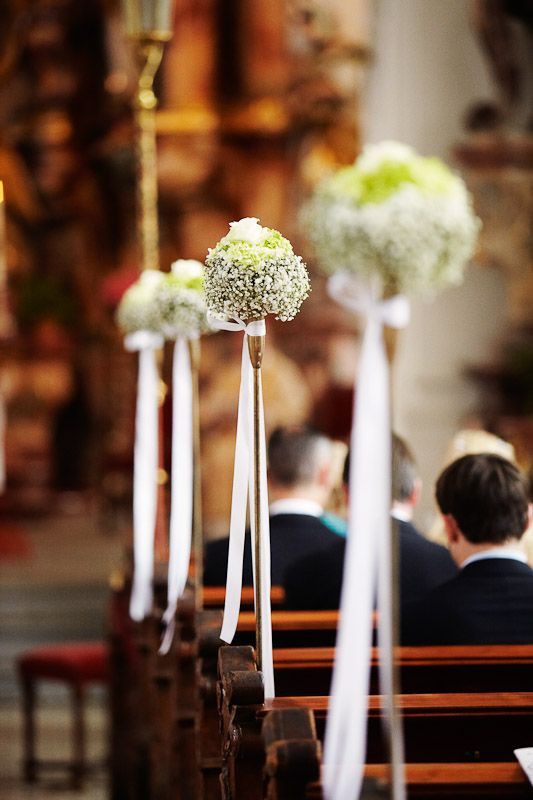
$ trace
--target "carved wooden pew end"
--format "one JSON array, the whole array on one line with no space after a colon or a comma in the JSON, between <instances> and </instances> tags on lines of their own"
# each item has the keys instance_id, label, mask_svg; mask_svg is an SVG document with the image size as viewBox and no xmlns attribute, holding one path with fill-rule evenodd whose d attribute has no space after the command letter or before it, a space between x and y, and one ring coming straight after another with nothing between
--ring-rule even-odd
<instances>
[{"instance_id":1,"label":"carved wooden pew end","mask_svg":"<svg viewBox=\"0 0 533 800\"><path fill-rule=\"evenodd\" d=\"M220 779L223 800L255 800L258 791L257 776L261 774L264 761L264 749L260 731L257 724L256 711L264 704L264 691L263 676L257 669L254 649L249 646L224 646L219 649L218 660L218 668L217 701L220 719L223 758Z\"/></svg>"},{"instance_id":2,"label":"carved wooden pew end","mask_svg":"<svg viewBox=\"0 0 533 800\"><path fill-rule=\"evenodd\" d=\"M317 739L313 712L307 709L272 710L264 719L262 731L266 755L264 773L267 786L267 800L304 800L308 783L319 779L320 772L321 746Z\"/></svg>"}]
</instances>

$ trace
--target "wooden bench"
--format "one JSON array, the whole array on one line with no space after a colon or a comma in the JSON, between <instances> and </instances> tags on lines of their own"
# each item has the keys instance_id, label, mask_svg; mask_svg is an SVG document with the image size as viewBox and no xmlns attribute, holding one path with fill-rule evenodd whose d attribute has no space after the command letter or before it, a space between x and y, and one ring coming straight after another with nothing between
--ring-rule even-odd
<instances>
[{"instance_id":1,"label":"wooden bench","mask_svg":"<svg viewBox=\"0 0 533 800\"><path fill-rule=\"evenodd\" d=\"M172 651L168 656L158 656L161 630L160 614L137 624L127 621L131 640L125 646L123 634L117 637L112 660L115 686L114 739L117 744L119 768L114 770L116 791L111 793L113 800L143 800L163 794L164 785L181 785L180 799L217 796L221 758L218 711L216 701L216 667L221 619L221 611L210 610L197 614L192 601L180 604L176 635ZM459 687L468 692L472 688L525 690L531 688L533 647L512 646L483 648L436 648L402 648L398 650L404 681L404 692L426 692L435 687L441 691ZM328 693L333 656L333 648L291 648L275 650L275 669L278 693L311 695ZM338 618L337 612L285 612L273 610L273 628L286 637L284 643L291 643L297 633L303 641L315 641L323 632L334 637ZM255 615L244 610L239 621L240 635L254 641ZM205 794L200 794L198 765L205 781ZM131 655L123 651L132 649L134 663L132 670ZM126 601L121 611L128 615ZM129 795L122 789L129 783ZM129 672L124 672L125 663L129 663Z\"/></svg>"},{"instance_id":2,"label":"wooden bench","mask_svg":"<svg viewBox=\"0 0 533 800\"><path fill-rule=\"evenodd\" d=\"M219 608L224 606L226 589L226 586L205 586L203 589L203 606L207 608ZM271 603L274 608L282 606L285 600L285 593L283 587L279 586L272 586L271 591ZM251 608L254 604L254 591L252 586L243 586L241 594L241 607L246 608Z\"/></svg>"},{"instance_id":3,"label":"wooden bench","mask_svg":"<svg viewBox=\"0 0 533 800\"><path fill-rule=\"evenodd\" d=\"M505 646L485 646L465 647L397 648L396 653L401 672L403 692L455 691L500 690L525 691L533 689L533 647L517 645ZM298 695L325 694L329 692L334 653L334 648L284 648L274 650L274 659L276 690L279 695ZM202 639L205 649L199 653L199 682L202 687L200 715L202 751L199 758L206 785L217 786L221 761L217 711L215 707L216 663L220 641L218 637L220 618L214 617L213 638L210 647L205 637ZM312 629L313 615L316 627L335 625L336 612L304 612L292 612L288 614L273 612L274 625L280 625L288 630L301 620ZM377 663L377 648L372 650L371 691L378 694ZM240 623L251 635L254 621L253 614L243 613Z\"/></svg>"},{"instance_id":4,"label":"wooden bench","mask_svg":"<svg viewBox=\"0 0 533 800\"><path fill-rule=\"evenodd\" d=\"M321 777L321 748L316 736L313 713L307 709L284 709L270 712L265 718L262 728L265 751L264 775L268 800L323 800ZM458 798L498 798L502 800L531 797L531 787L517 762L471 763L407 763L405 769L407 796L419 800ZM388 764L367 764L364 771L367 796L388 798Z\"/></svg>"},{"instance_id":5,"label":"wooden bench","mask_svg":"<svg viewBox=\"0 0 533 800\"><path fill-rule=\"evenodd\" d=\"M462 646L398 647L395 651L395 661L400 671L400 686L403 693L440 691L533 691L533 645L476 645ZM334 648L320 647L278 649L274 651L276 693L280 695L302 694L325 694L329 692L335 652ZM379 693L378 669L378 648L372 648L370 693Z\"/></svg>"},{"instance_id":6,"label":"wooden bench","mask_svg":"<svg viewBox=\"0 0 533 800\"><path fill-rule=\"evenodd\" d=\"M528 743L533 725L533 692L505 692L461 693L445 693L398 695L397 702L403 713L407 762L496 762L509 761L513 758L512 749ZM329 697L279 697L264 704L262 677L256 670L252 648L226 647L219 650L219 665L218 704L221 717L223 764L221 772L225 798L237 800L255 800L261 796L258 792L264 758L260 743L261 722L268 712L273 710L302 709L312 711L319 738L323 735ZM381 764L385 758L381 736L381 706L379 696L370 696L369 708L367 762Z\"/></svg>"}]
</instances>

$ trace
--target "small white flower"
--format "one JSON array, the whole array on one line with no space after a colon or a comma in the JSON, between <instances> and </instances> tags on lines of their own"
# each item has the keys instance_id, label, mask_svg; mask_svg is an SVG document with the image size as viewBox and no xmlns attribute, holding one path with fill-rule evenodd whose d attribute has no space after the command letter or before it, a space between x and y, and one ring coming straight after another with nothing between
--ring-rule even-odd
<instances>
[{"instance_id":1,"label":"small white flower","mask_svg":"<svg viewBox=\"0 0 533 800\"><path fill-rule=\"evenodd\" d=\"M192 259L178 259L171 264L171 271L176 277L181 278L185 281L192 280L196 278L203 278L204 268L202 262Z\"/></svg>"},{"instance_id":2,"label":"small white flower","mask_svg":"<svg viewBox=\"0 0 533 800\"><path fill-rule=\"evenodd\" d=\"M161 284L164 279L164 274L158 270L151 269L147 269L142 271L139 277L138 282L144 287L151 289L156 287Z\"/></svg>"},{"instance_id":3,"label":"small white flower","mask_svg":"<svg viewBox=\"0 0 533 800\"><path fill-rule=\"evenodd\" d=\"M389 160L395 162L410 162L416 154L412 147L395 141L384 141L378 144L369 144L365 145L361 154L357 160L358 169L362 172L372 172L385 160Z\"/></svg>"},{"instance_id":4,"label":"small white flower","mask_svg":"<svg viewBox=\"0 0 533 800\"><path fill-rule=\"evenodd\" d=\"M246 241L252 244L258 244L264 241L269 236L269 229L262 227L259 223L258 218L252 217L245 217L238 221L230 222L230 230L225 239L231 241Z\"/></svg>"}]
</instances>

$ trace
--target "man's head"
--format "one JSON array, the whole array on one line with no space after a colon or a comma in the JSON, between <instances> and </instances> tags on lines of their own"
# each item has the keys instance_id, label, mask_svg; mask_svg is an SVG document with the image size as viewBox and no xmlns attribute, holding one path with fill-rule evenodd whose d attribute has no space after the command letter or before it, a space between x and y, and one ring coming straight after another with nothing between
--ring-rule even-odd
<instances>
[{"instance_id":1,"label":"man's head","mask_svg":"<svg viewBox=\"0 0 533 800\"><path fill-rule=\"evenodd\" d=\"M404 505L412 509L418 501L421 489L421 484L416 463L413 454L403 439L393 432L392 439L392 450L391 493L393 504L399 504Z\"/></svg>"},{"instance_id":2,"label":"man's head","mask_svg":"<svg viewBox=\"0 0 533 800\"><path fill-rule=\"evenodd\" d=\"M391 446L391 491L392 511L402 511L402 518L411 519L415 507L419 500L422 486L414 456L404 440L393 432ZM347 490L349 485L349 471L350 453L346 457L343 474L343 482Z\"/></svg>"},{"instance_id":3,"label":"man's head","mask_svg":"<svg viewBox=\"0 0 533 800\"><path fill-rule=\"evenodd\" d=\"M299 496L315 500L321 504L325 503L331 490L333 445L326 436L305 428L287 428L279 427L271 434L268 445L268 474L272 499L278 499L282 497Z\"/></svg>"},{"instance_id":4,"label":"man's head","mask_svg":"<svg viewBox=\"0 0 533 800\"><path fill-rule=\"evenodd\" d=\"M459 546L463 549L477 550L517 543L528 525L528 499L525 481L518 469L506 459L489 453L464 456L450 464L441 474L436 483L436 498L443 517L452 553L452 546Z\"/></svg>"}]
</instances>

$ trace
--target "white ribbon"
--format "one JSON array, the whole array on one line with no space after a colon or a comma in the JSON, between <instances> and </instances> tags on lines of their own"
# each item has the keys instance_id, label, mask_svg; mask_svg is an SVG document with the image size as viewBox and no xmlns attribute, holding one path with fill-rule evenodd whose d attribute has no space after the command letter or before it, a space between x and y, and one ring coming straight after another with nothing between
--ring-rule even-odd
<instances>
[{"instance_id":1,"label":"white ribbon","mask_svg":"<svg viewBox=\"0 0 533 800\"><path fill-rule=\"evenodd\" d=\"M367 318L362 346L354 404L350 458L349 534L346 547L335 663L325 739L324 760L324 786L326 800L353 800L359 796L362 782L365 756L373 603L376 579L379 573L378 604L381 630L390 631L391 597L388 579L390 511L390 397L388 364L383 341L383 324L398 328L407 325L409 317L409 302L402 294L380 302L370 287L362 287L351 274L338 273L329 280L328 289L331 296L344 307ZM392 657L392 647L380 637L382 658L380 664L380 690L392 700ZM396 798L405 796L403 786Z\"/></svg>"},{"instance_id":2,"label":"white ribbon","mask_svg":"<svg viewBox=\"0 0 533 800\"><path fill-rule=\"evenodd\" d=\"M134 455L133 516L134 572L130 604L130 616L138 621L150 614L152 608L153 590L152 585L154 558L154 545L157 505L158 437L158 385L159 379L155 351L163 346L163 337L158 334L147 331L139 331L128 335L125 339L125 348L131 352L138 351L139 355Z\"/></svg>"},{"instance_id":3,"label":"white ribbon","mask_svg":"<svg viewBox=\"0 0 533 800\"><path fill-rule=\"evenodd\" d=\"M174 345L173 362L172 466L171 483L171 500L169 542L169 559L167 589L167 607L162 619L166 627L159 652L164 655L169 651L175 628L175 616L178 599L183 593L187 581L191 549L193 510L193 399L192 378L188 342L184 337L178 337Z\"/></svg>"},{"instance_id":4,"label":"white ribbon","mask_svg":"<svg viewBox=\"0 0 533 800\"><path fill-rule=\"evenodd\" d=\"M248 350L248 336L266 335L266 327L264 319L247 323L235 317L235 323L222 320L209 314L209 320L214 328L232 331L244 331L243 342L233 482L226 590L223 623L220 637L231 644L237 627L240 608L246 519L247 493L249 500L254 585L256 584L254 543L255 539L254 456L253 415L253 371ZM263 639L262 666L266 700L274 697L274 685L270 594L271 584L270 561L270 540L266 467L266 450L262 388L259 399L260 439L260 479L261 573L261 623Z\"/></svg>"}]
</instances>

